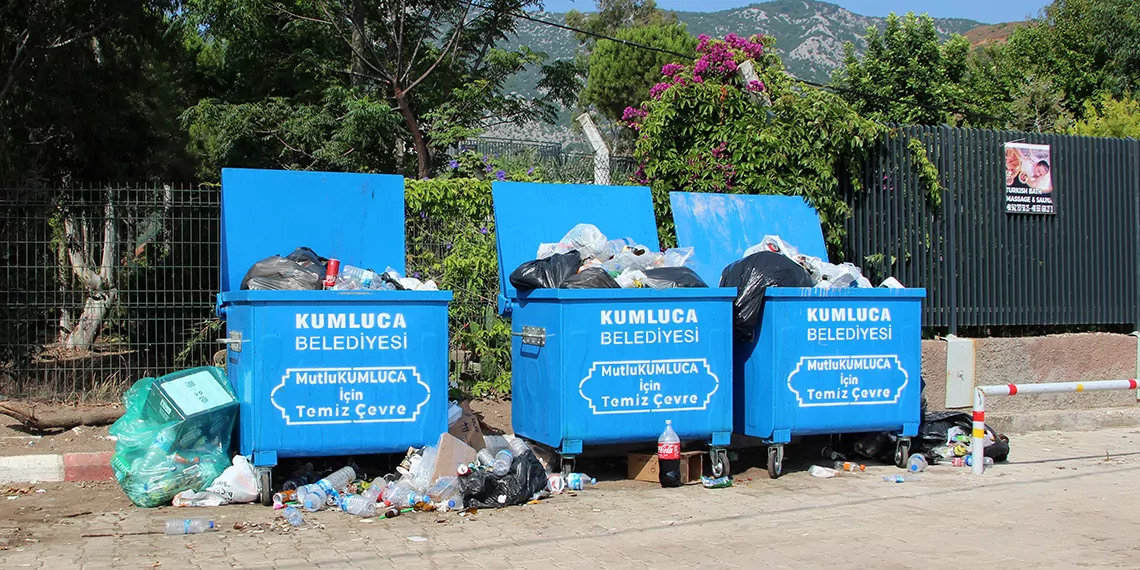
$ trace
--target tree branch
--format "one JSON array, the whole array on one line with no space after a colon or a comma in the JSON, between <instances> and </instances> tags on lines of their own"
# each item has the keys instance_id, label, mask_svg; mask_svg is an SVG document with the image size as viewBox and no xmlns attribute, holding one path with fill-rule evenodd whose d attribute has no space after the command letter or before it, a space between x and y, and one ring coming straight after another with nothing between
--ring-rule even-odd
<instances>
[{"instance_id":1,"label":"tree branch","mask_svg":"<svg viewBox=\"0 0 1140 570\"><path fill-rule=\"evenodd\" d=\"M101 290L100 275L90 269L83 254L85 249L84 245L85 241L70 214L65 210L62 215L64 223L68 257L73 271L83 284L90 290L96 291Z\"/></svg>"},{"instance_id":2,"label":"tree branch","mask_svg":"<svg viewBox=\"0 0 1140 570\"><path fill-rule=\"evenodd\" d=\"M403 91L407 93L428 77L441 62L449 55L453 53L459 37L464 28L466 21L466 15L471 6L471 0L468 0L461 18L454 31L446 47L424 73L418 78L407 86Z\"/></svg>"},{"instance_id":3,"label":"tree branch","mask_svg":"<svg viewBox=\"0 0 1140 570\"><path fill-rule=\"evenodd\" d=\"M9 66L8 75L2 88L0 88L0 101L3 101L14 85L16 74L23 65L26 59L23 55L30 36L30 31L25 29L14 56Z\"/></svg>"},{"instance_id":4,"label":"tree branch","mask_svg":"<svg viewBox=\"0 0 1140 570\"><path fill-rule=\"evenodd\" d=\"M100 269L100 277L103 284L110 285L113 281L113 274L115 266L118 227L114 202L113 191L108 189L108 195L104 210L105 217L104 222L102 258Z\"/></svg>"}]
</instances>

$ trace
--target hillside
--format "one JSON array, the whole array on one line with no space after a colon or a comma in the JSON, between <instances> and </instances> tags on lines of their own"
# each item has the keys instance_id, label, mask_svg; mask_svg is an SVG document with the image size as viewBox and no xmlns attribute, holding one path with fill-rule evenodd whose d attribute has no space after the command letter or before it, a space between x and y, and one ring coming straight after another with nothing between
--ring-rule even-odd
<instances>
[{"instance_id":1,"label":"hillside","mask_svg":"<svg viewBox=\"0 0 1140 570\"><path fill-rule=\"evenodd\" d=\"M692 34L722 37L731 32L743 36L758 34L772 35L776 40L776 47L788 71L796 77L814 82L827 82L832 72L842 63L844 43L851 41L860 53L865 47L863 35L869 26L885 26L885 18L861 16L834 4L812 0L774 0L735 9L709 13L697 12L677 12L678 19L685 23ZM547 53L551 60L573 57L577 43L571 31L520 19L515 40L504 46L513 48L522 45ZM565 141L570 131L565 127L535 126L524 129L509 127L496 129L493 136L516 139ZM936 26L943 37L965 33L983 24L975 21L962 19L935 19ZM507 84L507 90L532 96L537 77L537 71L531 70L517 75ZM565 13L535 12L532 17L552 22L565 23Z\"/></svg>"}]
</instances>

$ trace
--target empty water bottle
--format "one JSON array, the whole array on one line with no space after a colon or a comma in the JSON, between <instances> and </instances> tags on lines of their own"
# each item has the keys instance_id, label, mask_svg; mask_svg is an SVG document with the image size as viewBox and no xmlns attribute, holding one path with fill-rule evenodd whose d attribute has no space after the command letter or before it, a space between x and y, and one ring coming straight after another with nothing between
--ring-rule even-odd
<instances>
[{"instance_id":1,"label":"empty water bottle","mask_svg":"<svg viewBox=\"0 0 1140 570\"><path fill-rule=\"evenodd\" d=\"M326 506L329 500L329 495L321 488L314 485L307 486L303 498L299 499L304 510L311 512L317 511Z\"/></svg>"},{"instance_id":2,"label":"empty water bottle","mask_svg":"<svg viewBox=\"0 0 1140 570\"><path fill-rule=\"evenodd\" d=\"M915 453L910 456L907 463L907 470L912 473L916 473L924 471L929 465L924 455L920 453Z\"/></svg>"},{"instance_id":3,"label":"empty water bottle","mask_svg":"<svg viewBox=\"0 0 1140 570\"><path fill-rule=\"evenodd\" d=\"M314 485L324 492L326 504L335 504L338 499L341 492L354 480L356 475L354 469L346 466L336 471L324 478L317 481Z\"/></svg>"},{"instance_id":4,"label":"empty water bottle","mask_svg":"<svg viewBox=\"0 0 1140 570\"><path fill-rule=\"evenodd\" d=\"M380 498L384 490L389 484L384 478L376 478L362 494L362 496L370 498L373 502L377 502Z\"/></svg>"},{"instance_id":5,"label":"empty water bottle","mask_svg":"<svg viewBox=\"0 0 1140 570\"><path fill-rule=\"evenodd\" d=\"M190 519L177 519L167 520L165 524L165 534L170 535L195 534L217 530L214 521L204 518L194 518Z\"/></svg>"},{"instance_id":6,"label":"empty water bottle","mask_svg":"<svg viewBox=\"0 0 1140 570\"><path fill-rule=\"evenodd\" d=\"M983 464L986 468L994 465L994 460L990 457L984 457ZM965 458L965 465L972 466L973 460L973 456L968 454Z\"/></svg>"},{"instance_id":7,"label":"empty water bottle","mask_svg":"<svg viewBox=\"0 0 1140 570\"><path fill-rule=\"evenodd\" d=\"M506 475L510 470L513 459L511 451L507 449L503 449L496 453L492 466L492 471L494 475L500 477Z\"/></svg>"},{"instance_id":8,"label":"empty water bottle","mask_svg":"<svg viewBox=\"0 0 1140 570\"><path fill-rule=\"evenodd\" d=\"M339 275L333 289L338 290L350 290L379 288L380 283L375 272L365 269L345 264L340 265Z\"/></svg>"},{"instance_id":9,"label":"empty water bottle","mask_svg":"<svg viewBox=\"0 0 1140 570\"><path fill-rule=\"evenodd\" d=\"M485 448L478 451L476 457L478 465L486 467L492 466L494 462L494 454L489 449Z\"/></svg>"},{"instance_id":10,"label":"empty water bottle","mask_svg":"<svg viewBox=\"0 0 1140 570\"><path fill-rule=\"evenodd\" d=\"M459 481L457 477L445 476L437 480L428 491L428 495L432 501L443 504L456 499L461 500L461 490Z\"/></svg>"},{"instance_id":11,"label":"empty water bottle","mask_svg":"<svg viewBox=\"0 0 1140 570\"><path fill-rule=\"evenodd\" d=\"M530 448L526 441L516 436L508 442L510 451L514 457L522 457Z\"/></svg>"},{"instance_id":12,"label":"empty water bottle","mask_svg":"<svg viewBox=\"0 0 1140 570\"><path fill-rule=\"evenodd\" d=\"M899 483L917 481L920 479L917 475L908 474L906 475L893 475L884 477L883 480L886 482Z\"/></svg>"},{"instance_id":13,"label":"empty water bottle","mask_svg":"<svg viewBox=\"0 0 1140 570\"><path fill-rule=\"evenodd\" d=\"M833 468L837 471L852 472L865 471L866 467L864 464L858 464L851 462L841 461L837 461L833 464Z\"/></svg>"},{"instance_id":14,"label":"empty water bottle","mask_svg":"<svg viewBox=\"0 0 1140 570\"><path fill-rule=\"evenodd\" d=\"M299 510L294 507L286 507L283 512L283 515L286 521L292 526L296 527L302 525L304 521L302 514Z\"/></svg>"},{"instance_id":15,"label":"empty water bottle","mask_svg":"<svg viewBox=\"0 0 1140 570\"><path fill-rule=\"evenodd\" d=\"M345 512L352 515L363 517L370 517L376 515L376 501L365 496L361 495L345 495L340 500L340 508Z\"/></svg>"},{"instance_id":16,"label":"empty water bottle","mask_svg":"<svg viewBox=\"0 0 1140 570\"><path fill-rule=\"evenodd\" d=\"M588 486L596 486L596 480L583 473L570 473L565 478L566 488L570 490L581 490Z\"/></svg>"},{"instance_id":17,"label":"empty water bottle","mask_svg":"<svg viewBox=\"0 0 1140 570\"><path fill-rule=\"evenodd\" d=\"M510 448L507 439L501 435L484 435L485 448L493 455L497 454L501 450Z\"/></svg>"}]
</instances>

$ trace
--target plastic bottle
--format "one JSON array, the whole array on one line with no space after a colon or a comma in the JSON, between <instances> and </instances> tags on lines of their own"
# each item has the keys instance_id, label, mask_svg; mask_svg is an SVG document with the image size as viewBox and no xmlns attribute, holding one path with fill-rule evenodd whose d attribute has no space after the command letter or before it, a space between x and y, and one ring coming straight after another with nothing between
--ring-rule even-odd
<instances>
[{"instance_id":1,"label":"plastic bottle","mask_svg":"<svg viewBox=\"0 0 1140 570\"><path fill-rule=\"evenodd\" d=\"M175 519L167 520L165 524L165 534L170 535L195 534L217 530L214 521L204 518L194 518L190 519Z\"/></svg>"},{"instance_id":2,"label":"plastic bottle","mask_svg":"<svg viewBox=\"0 0 1140 570\"><path fill-rule=\"evenodd\" d=\"M912 473L918 473L923 471L927 468L929 464L924 455L920 453L914 453L909 458L907 464L907 470Z\"/></svg>"},{"instance_id":3,"label":"plastic bottle","mask_svg":"<svg viewBox=\"0 0 1140 570\"><path fill-rule=\"evenodd\" d=\"M983 464L986 468L994 465L994 460L990 457L984 457ZM973 458L972 454L965 456L965 466L972 466Z\"/></svg>"},{"instance_id":4,"label":"plastic bottle","mask_svg":"<svg viewBox=\"0 0 1140 570\"><path fill-rule=\"evenodd\" d=\"M457 477L445 476L437 480L428 491L428 495L433 502L446 504L446 503L459 497L461 493L459 481Z\"/></svg>"},{"instance_id":5,"label":"plastic bottle","mask_svg":"<svg viewBox=\"0 0 1140 570\"><path fill-rule=\"evenodd\" d=\"M509 448L514 458L515 457L520 457L526 453L526 452L531 450L526 441L516 436L512 439L509 440Z\"/></svg>"},{"instance_id":6,"label":"plastic bottle","mask_svg":"<svg viewBox=\"0 0 1140 570\"><path fill-rule=\"evenodd\" d=\"M290 525L295 527L300 526L304 522L302 514L296 507L288 507L283 510L283 515L285 519Z\"/></svg>"},{"instance_id":7,"label":"plastic bottle","mask_svg":"<svg viewBox=\"0 0 1140 570\"><path fill-rule=\"evenodd\" d=\"M304 510L311 512L318 511L327 504L329 497L323 489L314 485L307 486L306 491L300 501Z\"/></svg>"},{"instance_id":8,"label":"plastic bottle","mask_svg":"<svg viewBox=\"0 0 1140 570\"><path fill-rule=\"evenodd\" d=\"M339 504L341 510L349 514L361 517L370 517L376 515L376 501L365 496L361 495L353 495L345 495L340 499Z\"/></svg>"},{"instance_id":9,"label":"plastic bottle","mask_svg":"<svg viewBox=\"0 0 1140 570\"><path fill-rule=\"evenodd\" d=\"M671 420L666 420L666 426L658 440L659 481L662 487L677 487L681 486L680 461L680 442L679 437L671 425Z\"/></svg>"},{"instance_id":10,"label":"plastic bottle","mask_svg":"<svg viewBox=\"0 0 1140 570\"><path fill-rule=\"evenodd\" d=\"M478 451L476 457L478 465L486 467L493 465L494 461L494 455L489 449L485 448Z\"/></svg>"},{"instance_id":11,"label":"plastic bottle","mask_svg":"<svg viewBox=\"0 0 1140 570\"><path fill-rule=\"evenodd\" d=\"M596 486L596 479L590 477L584 473L571 473L565 476L566 489L573 490L582 490L588 486Z\"/></svg>"},{"instance_id":12,"label":"plastic bottle","mask_svg":"<svg viewBox=\"0 0 1140 570\"><path fill-rule=\"evenodd\" d=\"M836 461L833 465L833 467L836 471L855 472L865 471L866 467L864 464L857 464L852 462Z\"/></svg>"},{"instance_id":13,"label":"plastic bottle","mask_svg":"<svg viewBox=\"0 0 1140 570\"><path fill-rule=\"evenodd\" d=\"M326 502L331 500L334 505L339 496L340 492L344 490L355 478L356 475L354 469L346 466L317 481L314 485L318 488L323 491L326 498Z\"/></svg>"},{"instance_id":14,"label":"plastic bottle","mask_svg":"<svg viewBox=\"0 0 1140 570\"><path fill-rule=\"evenodd\" d=\"M905 475L898 475L884 476L883 481L887 482L898 483L918 481L919 477L916 475L910 474Z\"/></svg>"},{"instance_id":15,"label":"plastic bottle","mask_svg":"<svg viewBox=\"0 0 1140 570\"><path fill-rule=\"evenodd\" d=\"M492 471L495 476L500 477L506 475L510 470L511 464L513 460L512 454L509 449L504 449L496 453L492 466Z\"/></svg>"},{"instance_id":16,"label":"plastic bottle","mask_svg":"<svg viewBox=\"0 0 1140 570\"><path fill-rule=\"evenodd\" d=\"M368 488L361 495L368 498L374 503L379 500L384 490L389 484L387 481L382 478L375 478Z\"/></svg>"},{"instance_id":17,"label":"plastic bottle","mask_svg":"<svg viewBox=\"0 0 1140 570\"><path fill-rule=\"evenodd\" d=\"M333 288L335 290L350 290L378 288L379 284L376 273L370 270L365 269L345 264L341 264L339 274L336 283Z\"/></svg>"},{"instance_id":18,"label":"plastic bottle","mask_svg":"<svg viewBox=\"0 0 1140 570\"><path fill-rule=\"evenodd\" d=\"M841 474L838 470L820 466L818 465L811 465L808 472L811 476L821 478L832 478Z\"/></svg>"},{"instance_id":19,"label":"plastic bottle","mask_svg":"<svg viewBox=\"0 0 1140 570\"><path fill-rule=\"evenodd\" d=\"M510 448L508 442L504 436L500 435L484 435L485 448L493 455L497 454L501 450Z\"/></svg>"}]
</instances>

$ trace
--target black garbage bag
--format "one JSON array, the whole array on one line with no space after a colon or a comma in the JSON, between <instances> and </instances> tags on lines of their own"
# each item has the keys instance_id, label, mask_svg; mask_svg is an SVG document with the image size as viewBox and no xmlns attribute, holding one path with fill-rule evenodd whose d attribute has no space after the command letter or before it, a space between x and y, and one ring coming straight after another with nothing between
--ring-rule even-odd
<instances>
[{"instance_id":1,"label":"black garbage bag","mask_svg":"<svg viewBox=\"0 0 1140 570\"><path fill-rule=\"evenodd\" d=\"M751 342L756 332L756 328L760 321L765 290L769 287L812 287L813 283L810 274L802 267L790 259L780 254L769 252L758 252L730 264L722 272L719 286L724 287L735 287L738 291L734 304L734 330L736 338L744 342Z\"/></svg>"},{"instance_id":2,"label":"black garbage bag","mask_svg":"<svg viewBox=\"0 0 1140 570\"><path fill-rule=\"evenodd\" d=\"M972 415L964 412L942 411L925 414L919 430L919 436L913 445L919 450L925 452L947 443L948 433L954 427L958 427L966 433L971 433L973 428ZM985 447L983 456L992 458L996 462L1002 462L1007 460L1009 452L1008 438L995 432L987 423L984 428L988 435L993 438L993 443Z\"/></svg>"},{"instance_id":3,"label":"black garbage bag","mask_svg":"<svg viewBox=\"0 0 1140 570\"><path fill-rule=\"evenodd\" d=\"M581 256L576 250L563 254L555 254L547 258L530 261L523 263L510 274L509 279L510 283L520 290L527 290L560 287L565 280L577 273L581 265Z\"/></svg>"},{"instance_id":4,"label":"black garbage bag","mask_svg":"<svg viewBox=\"0 0 1140 570\"><path fill-rule=\"evenodd\" d=\"M514 458L510 471L502 477L496 477L489 471L475 471L460 479L465 507L490 508L524 504L547 487L547 475L542 465L532 451L528 451L521 456Z\"/></svg>"},{"instance_id":5,"label":"black garbage bag","mask_svg":"<svg viewBox=\"0 0 1140 570\"><path fill-rule=\"evenodd\" d=\"M972 415L962 412L943 411L925 414L919 429L919 436L912 438L911 453L921 453L929 455L933 449L947 443L948 433L952 427L960 427L968 433L972 432ZM898 435L884 432L874 432L859 435L855 440L853 448L854 453L865 458L892 464ZM997 433L987 424L985 430L994 442L984 448L984 456L993 459L995 463L1007 461L1010 449L1008 438Z\"/></svg>"},{"instance_id":6,"label":"black garbage bag","mask_svg":"<svg viewBox=\"0 0 1140 570\"><path fill-rule=\"evenodd\" d=\"M328 260L319 257L310 248L299 248L285 258L275 255L264 259L256 263L247 271L239 287L243 290L322 290Z\"/></svg>"},{"instance_id":7,"label":"black garbage bag","mask_svg":"<svg viewBox=\"0 0 1140 570\"><path fill-rule=\"evenodd\" d=\"M583 270L579 273L572 275L562 283L561 288L573 289L621 288L613 277L603 269L599 267L592 267Z\"/></svg>"},{"instance_id":8,"label":"black garbage bag","mask_svg":"<svg viewBox=\"0 0 1140 570\"><path fill-rule=\"evenodd\" d=\"M668 267L647 269L643 272L646 276L645 284L655 289L680 288L703 288L708 286L691 268L683 267Z\"/></svg>"}]
</instances>

